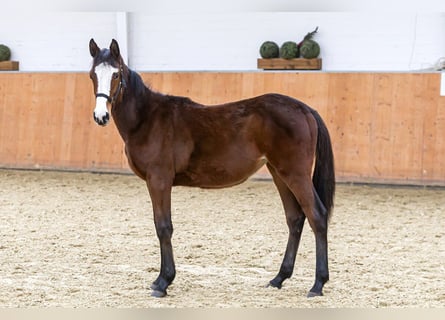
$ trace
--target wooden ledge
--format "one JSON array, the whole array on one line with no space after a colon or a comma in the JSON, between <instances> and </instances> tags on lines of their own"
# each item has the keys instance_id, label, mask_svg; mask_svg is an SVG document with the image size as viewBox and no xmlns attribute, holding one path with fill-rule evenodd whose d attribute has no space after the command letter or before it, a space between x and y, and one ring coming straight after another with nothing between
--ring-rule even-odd
<instances>
[{"instance_id":1,"label":"wooden ledge","mask_svg":"<svg viewBox=\"0 0 445 320\"><path fill-rule=\"evenodd\" d=\"M0 71L15 71L19 70L19 62L17 61L0 61Z\"/></svg>"},{"instance_id":2,"label":"wooden ledge","mask_svg":"<svg viewBox=\"0 0 445 320\"><path fill-rule=\"evenodd\" d=\"M302 58L290 59L275 58L271 59L257 59L258 69L271 70L320 70L322 65L322 59L318 58L310 59L306 59Z\"/></svg>"}]
</instances>

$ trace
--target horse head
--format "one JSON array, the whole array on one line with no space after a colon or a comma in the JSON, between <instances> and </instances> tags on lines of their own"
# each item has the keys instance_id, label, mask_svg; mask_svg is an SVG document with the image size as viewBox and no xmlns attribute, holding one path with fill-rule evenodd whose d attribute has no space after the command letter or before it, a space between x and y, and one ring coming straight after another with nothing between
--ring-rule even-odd
<instances>
[{"instance_id":1,"label":"horse head","mask_svg":"<svg viewBox=\"0 0 445 320\"><path fill-rule=\"evenodd\" d=\"M93 83L94 91L96 99L96 106L93 113L93 117L97 124L104 126L109 122L110 117L108 109L108 104L112 105L120 99L125 87L124 70L124 63L120 53L119 45L115 39L112 40L109 49L100 49L94 40L92 38L89 43L89 47L90 53L93 58L92 67L90 71L90 77Z\"/></svg>"}]
</instances>

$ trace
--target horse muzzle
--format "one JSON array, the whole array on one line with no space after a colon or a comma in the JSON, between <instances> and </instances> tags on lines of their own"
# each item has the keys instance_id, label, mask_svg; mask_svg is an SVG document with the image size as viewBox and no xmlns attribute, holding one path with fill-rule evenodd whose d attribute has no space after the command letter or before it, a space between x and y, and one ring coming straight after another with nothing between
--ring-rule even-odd
<instances>
[{"instance_id":1,"label":"horse muzzle","mask_svg":"<svg viewBox=\"0 0 445 320\"><path fill-rule=\"evenodd\" d=\"M108 100L104 97L102 95L98 95L96 99L96 108L95 108L93 113L93 117L96 123L102 126L104 126L109 122L110 118L109 112L108 111L107 104Z\"/></svg>"},{"instance_id":2,"label":"horse muzzle","mask_svg":"<svg viewBox=\"0 0 445 320\"><path fill-rule=\"evenodd\" d=\"M107 112L104 114L99 116L98 117L94 111L93 113L93 117L95 121L98 125L104 126L108 124L110 117L109 118L109 113Z\"/></svg>"}]
</instances>

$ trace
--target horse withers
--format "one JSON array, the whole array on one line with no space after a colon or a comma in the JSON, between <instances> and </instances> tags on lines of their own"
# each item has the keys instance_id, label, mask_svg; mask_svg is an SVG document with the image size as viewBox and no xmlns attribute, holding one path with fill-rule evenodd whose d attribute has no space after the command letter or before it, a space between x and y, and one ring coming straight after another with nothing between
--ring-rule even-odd
<instances>
[{"instance_id":1,"label":"horse withers","mask_svg":"<svg viewBox=\"0 0 445 320\"><path fill-rule=\"evenodd\" d=\"M146 181L152 204L156 232L160 242L161 265L159 275L151 286L153 296L164 297L176 274L171 240L173 231L171 216L171 192L173 186L187 186L207 188L219 188L232 186L243 182L266 163L282 201L289 231L288 241L283 260L277 276L268 283L271 287L281 288L283 281L292 275L303 226L306 217L315 235L316 251L315 283L308 293L309 297L322 295L323 286L329 280L327 231L329 217L332 211L335 188L334 161L329 133L319 114L301 101L279 94L267 94L249 99L213 106L207 106L194 102L188 98L166 95L150 90L135 71L128 68L123 61L117 41L113 39L108 49L101 49L91 38L89 48L93 61L90 73L96 99L96 106L93 113L94 119L99 125L105 126L110 120L109 106L111 106L111 115L124 142L129 165L136 175Z\"/></svg>"}]
</instances>

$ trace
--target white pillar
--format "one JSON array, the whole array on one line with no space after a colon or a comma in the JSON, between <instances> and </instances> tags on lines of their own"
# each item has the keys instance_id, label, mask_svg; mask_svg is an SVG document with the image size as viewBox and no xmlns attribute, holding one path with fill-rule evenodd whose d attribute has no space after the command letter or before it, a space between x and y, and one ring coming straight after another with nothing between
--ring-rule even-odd
<instances>
[{"instance_id":1,"label":"white pillar","mask_svg":"<svg viewBox=\"0 0 445 320\"><path fill-rule=\"evenodd\" d=\"M128 66L128 33L127 16L127 12L117 12L116 15L116 25L117 29L116 34L116 39L118 42L121 55L126 65L127 64Z\"/></svg>"}]
</instances>

